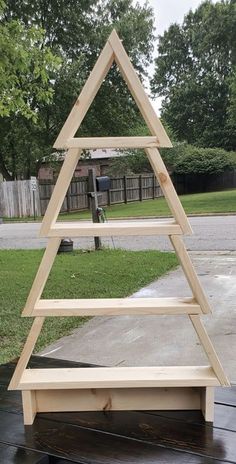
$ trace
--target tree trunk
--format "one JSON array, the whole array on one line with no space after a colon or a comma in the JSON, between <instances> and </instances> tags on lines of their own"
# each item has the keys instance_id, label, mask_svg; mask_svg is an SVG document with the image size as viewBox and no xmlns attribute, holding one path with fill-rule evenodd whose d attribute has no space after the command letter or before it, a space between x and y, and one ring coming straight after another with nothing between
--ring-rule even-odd
<instances>
[{"instance_id":1,"label":"tree trunk","mask_svg":"<svg viewBox=\"0 0 236 464\"><path fill-rule=\"evenodd\" d=\"M2 153L0 151L0 171L6 181L10 181L14 180L12 175L11 174L8 170L6 166L4 161L4 157Z\"/></svg>"}]
</instances>

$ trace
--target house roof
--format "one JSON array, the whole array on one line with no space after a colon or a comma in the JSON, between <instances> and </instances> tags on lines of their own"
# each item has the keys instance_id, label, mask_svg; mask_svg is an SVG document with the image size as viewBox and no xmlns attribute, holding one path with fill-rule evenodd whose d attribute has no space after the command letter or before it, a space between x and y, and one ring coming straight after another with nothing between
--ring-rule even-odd
<instances>
[{"instance_id":1,"label":"house roof","mask_svg":"<svg viewBox=\"0 0 236 464\"><path fill-rule=\"evenodd\" d=\"M118 151L113 149L97 149L95 150L89 150L89 155L88 159L96 160L103 159L115 158L116 157L123 156L124 153L122 151ZM61 152L56 151L51 154L50 157L44 157L42 161L46 164L50 159L54 161L63 161L65 157L65 151L59 151Z\"/></svg>"},{"instance_id":2,"label":"house roof","mask_svg":"<svg viewBox=\"0 0 236 464\"><path fill-rule=\"evenodd\" d=\"M90 155L91 159L105 159L117 157L121 156L124 154L120 151L117 151L113 149L97 149L95 150L90 150Z\"/></svg>"}]
</instances>

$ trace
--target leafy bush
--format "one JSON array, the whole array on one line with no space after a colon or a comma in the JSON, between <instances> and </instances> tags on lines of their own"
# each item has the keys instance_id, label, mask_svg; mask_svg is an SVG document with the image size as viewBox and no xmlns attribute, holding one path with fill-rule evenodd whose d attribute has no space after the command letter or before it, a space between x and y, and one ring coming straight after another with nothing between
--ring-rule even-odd
<instances>
[{"instance_id":1,"label":"leafy bush","mask_svg":"<svg viewBox=\"0 0 236 464\"><path fill-rule=\"evenodd\" d=\"M181 174L219 174L227 170L231 170L236 167L236 163L233 159L232 154L222 149L214 148L200 148L189 145L183 145L179 152L175 153L175 157L172 165L174 173Z\"/></svg>"},{"instance_id":2,"label":"leafy bush","mask_svg":"<svg viewBox=\"0 0 236 464\"><path fill-rule=\"evenodd\" d=\"M227 170L231 170L236 168L236 152L229 152L219 148L201 148L184 143L180 143L175 145L172 149L160 149L163 160L170 171L177 174L196 174L200 175L209 174L219 174Z\"/></svg>"}]
</instances>

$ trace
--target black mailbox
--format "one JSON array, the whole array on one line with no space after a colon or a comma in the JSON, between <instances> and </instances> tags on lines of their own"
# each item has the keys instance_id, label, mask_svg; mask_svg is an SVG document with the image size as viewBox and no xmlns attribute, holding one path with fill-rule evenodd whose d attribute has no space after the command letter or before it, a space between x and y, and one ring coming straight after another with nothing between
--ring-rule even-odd
<instances>
[{"instance_id":1,"label":"black mailbox","mask_svg":"<svg viewBox=\"0 0 236 464\"><path fill-rule=\"evenodd\" d=\"M106 191L110 189L111 185L110 177L106 176L96 177L97 191L99 192Z\"/></svg>"}]
</instances>

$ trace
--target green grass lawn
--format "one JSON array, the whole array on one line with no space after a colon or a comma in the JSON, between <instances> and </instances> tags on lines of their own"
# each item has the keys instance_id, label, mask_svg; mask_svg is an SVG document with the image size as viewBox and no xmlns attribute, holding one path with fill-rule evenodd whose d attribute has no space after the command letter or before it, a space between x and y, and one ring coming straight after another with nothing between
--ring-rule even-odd
<instances>
[{"instance_id":1,"label":"green grass lawn","mask_svg":"<svg viewBox=\"0 0 236 464\"><path fill-rule=\"evenodd\" d=\"M174 253L165 253L157 251L143 251L137 252L118 250L102 250L97 252L86 252L78 251L71 253L58 255L55 262L43 294L44 298L113 298L126 297L178 265ZM20 354L22 348L32 322L32 318L20 318L21 314L35 274L42 257L43 251L39 250L0 250L0 279L1 283L0 294L2 304L0 310L0 338L1 342L0 363L6 362ZM56 317L47 319L36 347L37 352L52 342L69 333L84 322L87 318L75 317Z\"/></svg>"},{"instance_id":2,"label":"green grass lawn","mask_svg":"<svg viewBox=\"0 0 236 464\"><path fill-rule=\"evenodd\" d=\"M236 189L231 190L227 190L219 192L199 193L201 194L183 195L179 197L187 214L197 214L220 213L236 213ZM147 200L140 202L134 202L126 204L118 204L105 208L108 219L122 217L126 218L131 217L154 216L159 217L169 215L170 211L164 198L161 198L153 200ZM73 213L60 215L60 220L67 220L90 219L92 214L88 211L82 211Z\"/></svg>"}]
</instances>

